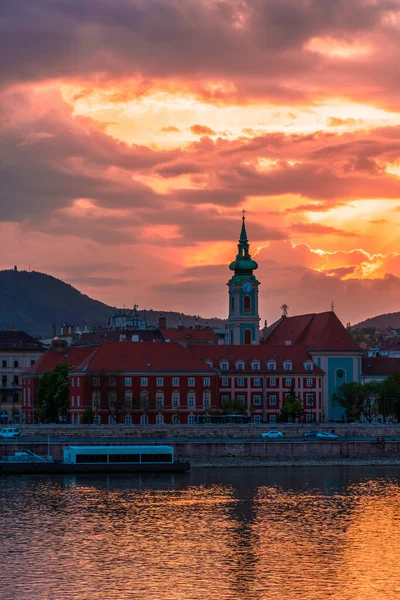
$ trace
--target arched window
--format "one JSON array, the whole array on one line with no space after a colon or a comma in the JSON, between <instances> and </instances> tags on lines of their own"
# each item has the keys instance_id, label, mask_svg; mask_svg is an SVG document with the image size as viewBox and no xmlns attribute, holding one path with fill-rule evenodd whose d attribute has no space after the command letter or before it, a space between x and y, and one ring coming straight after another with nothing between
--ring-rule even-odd
<instances>
[{"instance_id":1,"label":"arched window","mask_svg":"<svg viewBox=\"0 0 400 600\"><path fill-rule=\"evenodd\" d=\"M252 333L250 329L246 329L244 332L244 344L251 344L252 342Z\"/></svg>"},{"instance_id":2,"label":"arched window","mask_svg":"<svg viewBox=\"0 0 400 600\"><path fill-rule=\"evenodd\" d=\"M244 304L244 312L250 312L251 310L251 298L249 295L245 295L243 300Z\"/></svg>"}]
</instances>

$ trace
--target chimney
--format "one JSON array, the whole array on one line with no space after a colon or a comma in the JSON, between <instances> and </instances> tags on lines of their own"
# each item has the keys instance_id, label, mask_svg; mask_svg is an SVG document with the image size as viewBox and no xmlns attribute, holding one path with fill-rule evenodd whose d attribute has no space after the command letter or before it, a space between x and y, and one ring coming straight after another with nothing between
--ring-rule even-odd
<instances>
[{"instance_id":1,"label":"chimney","mask_svg":"<svg viewBox=\"0 0 400 600\"><path fill-rule=\"evenodd\" d=\"M139 342L139 335L137 334L135 334L131 336L131 341L137 343L135 342Z\"/></svg>"},{"instance_id":2,"label":"chimney","mask_svg":"<svg viewBox=\"0 0 400 600\"><path fill-rule=\"evenodd\" d=\"M57 329L56 324L53 324L52 327L52 333L51 337L54 338L57 336Z\"/></svg>"},{"instance_id":3,"label":"chimney","mask_svg":"<svg viewBox=\"0 0 400 600\"><path fill-rule=\"evenodd\" d=\"M119 337L119 342L125 342L126 340L126 335L124 334L120 334Z\"/></svg>"},{"instance_id":4,"label":"chimney","mask_svg":"<svg viewBox=\"0 0 400 600\"><path fill-rule=\"evenodd\" d=\"M159 320L159 328L161 329L165 329L167 326L166 317L161 314L160 313Z\"/></svg>"}]
</instances>

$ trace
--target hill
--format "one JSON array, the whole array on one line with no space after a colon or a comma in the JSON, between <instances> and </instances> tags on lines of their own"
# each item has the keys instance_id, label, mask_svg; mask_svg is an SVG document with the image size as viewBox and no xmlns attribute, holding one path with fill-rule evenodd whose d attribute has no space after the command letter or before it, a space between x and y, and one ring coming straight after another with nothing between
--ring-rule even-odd
<instances>
[{"instance_id":1,"label":"hill","mask_svg":"<svg viewBox=\"0 0 400 600\"><path fill-rule=\"evenodd\" d=\"M52 276L38 272L19 271L15 269L0 271L0 329L16 328L24 331L36 337L50 337L52 324L59 326L65 323L83 326L87 323L89 327L93 325L106 326L108 318L113 308L82 293L72 286ZM179 319L183 325L189 326L195 324L196 317L176 312L163 311L163 315L167 317L168 327L177 327ZM156 325L161 311L150 310L142 311L148 323ZM220 319L208 319L209 326L222 327L225 322ZM207 321L199 317L198 324L203 324Z\"/></svg>"},{"instance_id":2,"label":"hill","mask_svg":"<svg viewBox=\"0 0 400 600\"><path fill-rule=\"evenodd\" d=\"M378 328L387 328L400 329L400 312L396 312L394 313L390 313L378 315L367 319L351 327L353 329Z\"/></svg>"}]
</instances>

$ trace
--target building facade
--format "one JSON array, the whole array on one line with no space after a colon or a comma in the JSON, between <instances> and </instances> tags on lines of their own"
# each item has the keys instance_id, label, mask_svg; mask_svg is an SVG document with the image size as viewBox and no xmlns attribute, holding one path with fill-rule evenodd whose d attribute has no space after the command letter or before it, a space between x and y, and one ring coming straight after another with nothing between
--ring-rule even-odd
<instances>
[{"instance_id":1,"label":"building facade","mask_svg":"<svg viewBox=\"0 0 400 600\"><path fill-rule=\"evenodd\" d=\"M25 418L22 408L22 381L23 373L30 367L35 364L45 351L45 347L36 339L21 331L13 330L0 330L0 380L1 384L0 407L0 423L4 424L24 422Z\"/></svg>"}]
</instances>

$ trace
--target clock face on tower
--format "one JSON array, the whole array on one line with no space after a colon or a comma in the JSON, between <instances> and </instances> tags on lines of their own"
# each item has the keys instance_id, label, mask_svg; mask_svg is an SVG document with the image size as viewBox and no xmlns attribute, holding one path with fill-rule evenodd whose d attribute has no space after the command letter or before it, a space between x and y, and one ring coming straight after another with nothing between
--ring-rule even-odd
<instances>
[{"instance_id":1,"label":"clock face on tower","mask_svg":"<svg viewBox=\"0 0 400 600\"><path fill-rule=\"evenodd\" d=\"M248 282L244 282L242 286L242 290L245 292L250 292L252 289L252 285L251 283L247 281Z\"/></svg>"}]
</instances>

